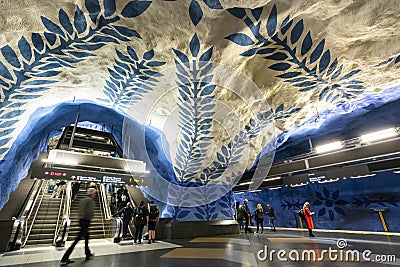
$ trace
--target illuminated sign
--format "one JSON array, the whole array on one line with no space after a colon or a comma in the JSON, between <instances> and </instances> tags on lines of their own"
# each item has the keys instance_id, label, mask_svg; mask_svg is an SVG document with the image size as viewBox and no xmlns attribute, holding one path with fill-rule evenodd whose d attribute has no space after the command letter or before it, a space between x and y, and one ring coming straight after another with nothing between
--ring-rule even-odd
<instances>
[{"instance_id":1,"label":"illuminated sign","mask_svg":"<svg viewBox=\"0 0 400 267\"><path fill-rule=\"evenodd\" d=\"M32 168L31 178L44 179L67 180L84 182L88 183L92 182L99 183L108 183L124 185L137 185L134 177L130 175L126 174L100 172L98 172L74 169L48 168Z\"/></svg>"}]
</instances>

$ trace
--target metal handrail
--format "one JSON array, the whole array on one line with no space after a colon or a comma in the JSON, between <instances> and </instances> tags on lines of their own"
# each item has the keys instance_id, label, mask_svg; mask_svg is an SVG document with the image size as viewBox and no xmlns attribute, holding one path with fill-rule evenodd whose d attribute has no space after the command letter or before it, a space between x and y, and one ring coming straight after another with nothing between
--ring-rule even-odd
<instances>
[{"instance_id":1,"label":"metal handrail","mask_svg":"<svg viewBox=\"0 0 400 267\"><path fill-rule=\"evenodd\" d=\"M101 202L100 205L100 210L102 222L103 230L103 236L105 239L106 235L106 231L105 229L104 222L105 214L103 214L104 204L104 189L101 183L98 187L99 187L99 190L97 191L100 191L99 201Z\"/></svg>"},{"instance_id":2,"label":"metal handrail","mask_svg":"<svg viewBox=\"0 0 400 267\"><path fill-rule=\"evenodd\" d=\"M63 190L64 191L62 195L61 203L57 219L56 228L55 234L53 240L53 245L56 245L57 240L60 235L60 231L64 228L63 234L62 233L61 238L66 235L65 231L66 231L65 227L64 227L66 218L67 219L69 219L69 215L70 209L69 207L71 202L71 182L68 182L66 186ZM64 219L62 224L59 225L61 210L63 210L63 214L62 218ZM64 195L65 197L65 202L64 199Z\"/></svg>"},{"instance_id":3,"label":"metal handrail","mask_svg":"<svg viewBox=\"0 0 400 267\"><path fill-rule=\"evenodd\" d=\"M35 182L27 197L27 200L25 200L24 205L20 212L21 216L20 215L18 219L14 217L12 218L14 221L12 232L9 242L9 250L17 250L21 248L22 242L21 242L24 231L23 226L25 225L25 221L28 221L33 208L34 207L40 193L43 181Z\"/></svg>"},{"instance_id":4,"label":"metal handrail","mask_svg":"<svg viewBox=\"0 0 400 267\"><path fill-rule=\"evenodd\" d=\"M49 181L47 181L43 183L45 185L42 185L40 190L37 192L41 192L41 197L33 218L28 231L29 232L25 233L25 238L21 246L22 247L24 247L25 246L28 239L34 223L35 221L39 210L44 196L44 189L48 187ZM31 209L28 216L27 217L22 219L24 225L26 222L26 226L24 227L25 231L28 227L27 223L28 223L30 217L32 212L32 209ZM37 198L39 197L38 194L34 202L35 202L36 205Z\"/></svg>"}]
</instances>

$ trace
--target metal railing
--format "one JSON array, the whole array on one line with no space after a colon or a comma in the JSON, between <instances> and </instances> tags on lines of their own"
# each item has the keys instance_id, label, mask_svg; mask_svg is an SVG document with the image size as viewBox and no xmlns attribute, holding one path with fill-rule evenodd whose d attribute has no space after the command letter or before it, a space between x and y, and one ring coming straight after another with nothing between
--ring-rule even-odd
<instances>
[{"instance_id":1,"label":"metal railing","mask_svg":"<svg viewBox=\"0 0 400 267\"><path fill-rule=\"evenodd\" d=\"M68 236L68 234L70 223L70 210L72 198L72 189L71 182L69 181L66 186L65 190L65 194L63 194L63 196L65 195L65 199L64 204L60 206L59 214L57 219L57 223L55 235L53 240L53 244L57 247L62 247L64 246ZM63 209L63 221L61 225L59 227L58 224L59 222L61 209ZM61 202L63 203L63 199Z\"/></svg>"}]
</instances>

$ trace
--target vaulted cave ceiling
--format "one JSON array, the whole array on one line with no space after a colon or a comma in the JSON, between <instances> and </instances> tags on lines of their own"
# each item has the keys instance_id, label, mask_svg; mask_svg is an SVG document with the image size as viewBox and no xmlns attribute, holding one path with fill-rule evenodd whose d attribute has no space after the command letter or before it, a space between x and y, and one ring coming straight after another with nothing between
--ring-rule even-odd
<instances>
[{"instance_id":1,"label":"vaulted cave ceiling","mask_svg":"<svg viewBox=\"0 0 400 267\"><path fill-rule=\"evenodd\" d=\"M5 168L22 157L18 153L33 154L15 149L27 139L40 143L45 136L33 137L28 130L37 127L40 120L65 120L64 126L74 122L76 111L70 109L62 114L55 112L57 106L87 104L108 109L140 125L157 128L167 144L162 150L179 179L198 179L229 162L244 161L248 169L263 149L278 137L277 147L282 146L287 139L310 135L310 131L318 131L324 125L326 132L337 126L336 133L345 133L346 124L331 123L334 118L351 114L356 118L399 99L400 55L400 0L361 1L349 0L268 1L254 0L221 0L135 1L96 0L56 1L2 0L0 4L0 157L2 166L0 180L11 174ZM104 110L89 108L85 119L104 123ZM27 168L35 155L31 155L22 168ZM392 115L392 123L398 123L396 116ZM246 159L241 159L243 151L247 151ZM2 183L2 189L8 192L5 188L7 183ZM245 142L249 150L242 147Z\"/></svg>"}]
</instances>

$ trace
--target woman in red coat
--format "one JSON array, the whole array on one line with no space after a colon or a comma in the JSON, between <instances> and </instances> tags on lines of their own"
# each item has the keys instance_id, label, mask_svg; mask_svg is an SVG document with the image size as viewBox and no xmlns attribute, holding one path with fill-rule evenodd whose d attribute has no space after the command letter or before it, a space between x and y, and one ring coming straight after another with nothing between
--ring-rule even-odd
<instances>
[{"instance_id":1,"label":"woman in red coat","mask_svg":"<svg viewBox=\"0 0 400 267\"><path fill-rule=\"evenodd\" d=\"M306 224L309 232L309 236L312 237L316 236L312 233L312 229L314 229L314 225L313 223L312 216L314 213L315 212L311 212L309 208L310 205L309 202L305 202L303 206L303 213L305 217Z\"/></svg>"}]
</instances>

